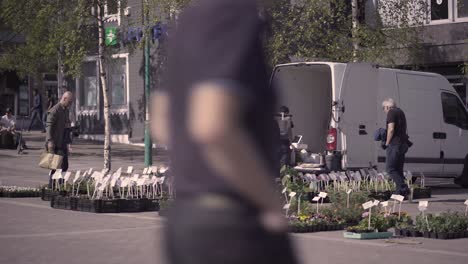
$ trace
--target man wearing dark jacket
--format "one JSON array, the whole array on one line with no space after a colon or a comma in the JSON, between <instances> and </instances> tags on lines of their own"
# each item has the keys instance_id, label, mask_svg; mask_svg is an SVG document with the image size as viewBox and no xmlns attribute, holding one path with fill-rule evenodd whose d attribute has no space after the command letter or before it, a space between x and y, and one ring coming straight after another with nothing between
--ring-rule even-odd
<instances>
[{"instance_id":1,"label":"man wearing dark jacket","mask_svg":"<svg viewBox=\"0 0 468 264\"><path fill-rule=\"evenodd\" d=\"M34 92L34 97L33 106L31 110L31 118L28 130L29 133L36 119L37 118L42 127L42 131L45 132L45 128L43 123L41 120L43 111L42 98L37 89L35 89Z\"/></svg>"},{"instance_id":2,"label":"man wearing dark jacket","mask_svg":"<svg viewBox=\"0 0 468 264\"><path fill-rule=\"evenodd\" d=\"M52 107L48 112L46 128L46 147L48 152L57 154L63 156L62 167L62 171L68 171L68 150L70 142L69 134L66 129L70 127L69 115L69 111L68 109L71 105L73 100L73 96L71 92L67 92L63 94L63 95L59 103ZM51 177L55 172L55 170L52 170L49 175L49 187L53 186Z\"/></svg>"},{"instance_id":3,"label":"man wearing dark jacket","mask_svg":"<svg viewBox=\"0 0 468 264\"><path fill-rule=\"evenodd\" d=\"M389 98L384 100L382 104L384 112L387 114L387 131L386 142L383 146L387 153L386 162L387 171L396 185L396 193L404 196L408 194L409 190L408 186L406 185L403 171L405 158L405 155L408 150L410 142L407 133L407 126L405 114L401 109L397 107L393 99Z\"/></svg>"}]
</instances>

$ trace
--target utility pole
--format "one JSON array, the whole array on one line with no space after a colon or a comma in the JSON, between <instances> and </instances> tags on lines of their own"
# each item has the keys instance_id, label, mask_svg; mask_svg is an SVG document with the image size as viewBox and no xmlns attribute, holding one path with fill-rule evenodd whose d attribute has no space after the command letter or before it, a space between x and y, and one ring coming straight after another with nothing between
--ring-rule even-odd
<instances>
[{"instance_id":1,"label":"utility pole","mask_svg":"<svg viewBox=\"0 0 468 264\"><path fill-rule=\"evenodd\" d=\"M145 75L144 79L145 91L145 136L144 140L145 146L145 158L144 162L146 168L152 165L152 141L150 133L149 125L150 117L149 113L150 105L150 42L149 35L150 37L149 24L149 9L148 0L144 0L143 9L144 19L143 19L145 31L144 40L144 57Z\"/></svg>"}]
</instances>

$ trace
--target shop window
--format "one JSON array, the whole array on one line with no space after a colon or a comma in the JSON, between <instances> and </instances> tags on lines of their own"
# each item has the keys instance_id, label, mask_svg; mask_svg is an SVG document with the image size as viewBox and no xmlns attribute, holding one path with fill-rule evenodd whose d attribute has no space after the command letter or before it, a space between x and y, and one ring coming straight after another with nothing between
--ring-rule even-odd
<instances>
[{"instance_id":1,"label":"shop window","mask_svg":"<svg viewBox=\"0 0 468 264\"><path fill-rule=\"evenodd\" d=\"M119 1L117 0L107 0L106 3L105 10L106 15L110 16L111 15L117 15L119 11Z\"/></svg>"},{"instance_id":2,"label":"shop window","mask_svg":"<svg viewBox=\"0 0 468 264\"><path fill-rule=\"evenodd\" d=\"M442 98L443 114L445 123L454 125L462 129L468 130L468 114L465 109L463 105L456 95L449 93L442 93Z\"/></svg>"},{"instance_id":3,"label":"shop window","mask_svg":"<svg viewBox=\"0 0 468 264\"><path fill-rule=\"evenodd\" d=\"M122 58L117 59L112 59L109 64L109 77L108 82L110 85L111 97L111 101L112 105L125 105L127 101L126 94L126 59Z\"/></svg>"},{"instance_id":4,"label":"shop window","mask_svg":"<svg viewBox=\"0 0 468 264\"><path fill-rule=\"evenodd\" d=\"M457 3L458 18L468 18L468 0L455 0Z\"/></svg>"},{"instance_id":5,"label":"shop window","mask_svg":"<svg viewBox=\"0 0 468 264\"><path fill-rule=\"evenodd\" d=\"M84 63L83 68L83 76L80 83L81 85L80 100L81 106L97 106L98 86L96 70L97 70L95 61L91 61L93 62L88 62Z\"/></svg>"},{"instance_id":6,"label":"shop window","mask_svg":"<svg viewBox=\"0 0 468 264\"><path fill-rule=\"evenodd\" d=\"M443 20L449 19L449 0L431 0L431 6L430 4L431 10L431 19L432 21Z\"/></svg>"}]
</instances>

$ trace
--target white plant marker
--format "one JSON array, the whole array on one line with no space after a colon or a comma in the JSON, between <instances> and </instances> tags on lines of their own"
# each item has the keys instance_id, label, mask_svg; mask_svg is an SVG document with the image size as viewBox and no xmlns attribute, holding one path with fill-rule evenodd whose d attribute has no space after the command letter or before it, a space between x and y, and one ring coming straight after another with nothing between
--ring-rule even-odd
<instances>
[{"instance_id":1,"label":"white plant marker","mask_svg":"<svg viewBox=\"0 0 468 264\"><path fill-rule=\"evenodd\" d=\"M289 209L290 207L290 203L288 203L284 205L283 208L285 211L286 209L286 216L288 216Z\"/></svg>"},{"instance_id":2,"label":"white plant marker","mask_svg":"<svg viewBox=\"0 0 468 264\"><path fill-rule=\"evenodd\" d=\"M380 204L384 209L385 213L387 214L388 201L384 201L386 202L381 202Z\"/></svg>"},{"instance_id":3,"label":"white plant marker","mask_svg":"<svg viewBox=\"0 0 468 264\"><path fill-rule=\"evenodd\" d=\"M352 189L348 189L346 193L347 193L347 208L349 208L350 200L350 195L352 191Z\"/></svg>"},{"instance_id":4,"label":"white plant marker","mask_svg":"<svg viewBox=\"0 0 468 264\"><path fill-rule=\"evenodd\" d=\"M93 168L90 168L88 171L88 175L91 175L92 171L93 173Z\"/></svg>"},{"instance_id":5,"label":"white plant marker","mask_svg":"<svg viewBox=\"0 0 468 264\"><path fill-rule=\"evenodd\" d=\"M319 196L321 199L321 206L323 206L323 202L325 198L326 198L328 194L325 192L321 192L320 191Z\"/></svg>"},{"instance_id":6,"label":"white plant marker","mask_svg":"<svg viewBox=\"0 0 468 264\"><path fill-rule=\"evenodd\" d=\"M423 218L425 217L425 212L427 209L428 205L428 201L419 201L418 207L419 211L421 211Z\"/></svg>"},{"instance_id":7,"label":"white plant marker","mask_svg":"<svg viewBox=\"0 0 468 264\"><path fill-rule=\"evenodd\" d=\"M400 195L393 195L392 194L391 199L395 199L394 200L399 202L399 212L398 214L400 220L401 214L401 206L404 199L404 196ZM395 208L395 203L394 206Z\"/></svg>"},{"instance_id":8,"label":"white plant marker","mask_svg":"<svg viewBox=\"0 0 468 264\"><path fill-rule=\"evenodd\" d=\"M131 174L133 171L133 166L128 166L127 170L127 174Z\"/></svg>"},{"instance_id":9,"label":"white plant marker","mask_svg":"<svg viewBox=\"0 0 468 264\"><path fill-rule=\"evenodd\" d=\"M312 200L316 202L317 206L317 215L319 212L319 199L320 201L321 197L317 196L312 199Z\"/></svg>"},{"instance_id":10,"label":"white plant marker","mask_svg":"<svg viewBox=\"0 0 468 264\"><path fill-rule=\"evenodd\" d=\"M468 199L467 199L464 204L466 205L465 214L466 217L468 214Z\"/></svg>"},{"instance_id":11,"label":"white plant marker","mask_svg":"<svg viewBox=\"0 0 468 264\"><path fill-rule=\"evenodd\" d=\"M372 201L369 201L363 204L362 205L364 209L365 210L369 209L369 214L368 225L368 229L370 229L371 223L371 215L372 207L376 204Z\"/></svg>"},{"instance_id":12,"label":"white plant marker","mask_svg":"<svg viewBox=\"0 0 468 264\"><path fill-rule=\"evenodd\" d=\"M148 168L144 168L142 175L143 173L143 175L147 174L148 170Z\"/></svg>"}]
</instances>

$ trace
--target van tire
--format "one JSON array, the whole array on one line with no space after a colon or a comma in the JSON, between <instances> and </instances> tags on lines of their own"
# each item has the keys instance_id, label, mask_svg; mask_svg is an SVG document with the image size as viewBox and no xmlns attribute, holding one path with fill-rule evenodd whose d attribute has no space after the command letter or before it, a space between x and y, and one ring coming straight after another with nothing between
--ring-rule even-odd
<instances>
[{"instance_id":1,"label":"van tire","mask_svg":"<svg viewBox=\"0 0 468 264\"><path fill-rule=\"evenodd\" d=\"M455 183L462 186L464 188L468 188L468 153L465 158L463 171L459 177L455 179Z\"/></svg>"}]
</instances>

